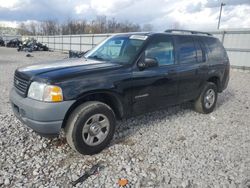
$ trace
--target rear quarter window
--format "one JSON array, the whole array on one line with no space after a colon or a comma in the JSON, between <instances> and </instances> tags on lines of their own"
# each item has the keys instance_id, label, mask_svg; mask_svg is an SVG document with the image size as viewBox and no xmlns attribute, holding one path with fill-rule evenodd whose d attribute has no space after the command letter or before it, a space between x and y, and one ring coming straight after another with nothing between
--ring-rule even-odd
<instances>
[{"instance_id":1,"label":"rear quarter window","mask_svg":"<svg viewBox=\"0 0 250 188\"><path fill-rule=\"evenodd\" d=\"M208 59L209 59L211 63L217 63L223 61L226 57L227 59L227 55L226 52L224 48L219 40L220 39L214 38L204 38L202 39L208 50Z\"/></svg>"},{"instance_id":2,"label":"rear quarter window","mask_svg":"<svg viewBox=\"0 0 250 188\"><path fill-rule=\"evenodd\" d=\"M206 57L205 50L206 52L205 48L206 49L202 41L198 38L194 38L196 49L197 63L201 63L206 62Z\"/></svg>"}]
</instances>

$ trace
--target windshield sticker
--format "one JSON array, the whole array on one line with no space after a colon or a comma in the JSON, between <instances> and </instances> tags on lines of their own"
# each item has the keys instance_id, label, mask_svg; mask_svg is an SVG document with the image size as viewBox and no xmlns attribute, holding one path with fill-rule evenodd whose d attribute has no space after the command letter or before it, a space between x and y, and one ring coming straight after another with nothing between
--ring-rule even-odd
<instances>
[{"instance_id":1,"label":"windshield sticker","mask_svg":"<svg viewBox=\"0 0 250 188\"><path fill-rule=\"evenodd\" d=\"M132 35L131 34L130 39L144 40L145 40L149 37L148 36L138 35Z\"/></svg>"}]
</instances>

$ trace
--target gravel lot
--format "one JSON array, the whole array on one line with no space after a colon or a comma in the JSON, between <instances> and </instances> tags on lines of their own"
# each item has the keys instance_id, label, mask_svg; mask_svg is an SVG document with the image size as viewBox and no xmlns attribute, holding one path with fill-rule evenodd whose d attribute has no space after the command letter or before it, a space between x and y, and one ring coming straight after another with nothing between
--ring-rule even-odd
<instances>
[{"instance_id":1,"label":"gravel lot","mask_svg":"<svg viewBox=\"0 0 250 188\"><path fill-rule=\"evenodd\" d=\"M128 178L130 187L250 187L250 181L250 77L250 73L232 70L230 82L228 88L219 96L216 110L211 114L207 115L199 114L193 111L190 104L168 108L164 111L160 111L118 122L117 131L110 147L99 154L92 156L83 156L71 150L67 144L63 135L54 139L46 139L39 136L18 121L11 112L8 100L8 94L12 84L14 70L18 67L40 61L64 58L68 55L56 52L32 52L33 57L28 58L24 52L18 52L14 49L0 48L0 103L0 187L71 187L71 181L75 180L94 164L100 162L105 166L97 175L93 175L82 184L78 184L77 187L118 187L117 182L119 178Z\"/></svg>"}]
</instances>

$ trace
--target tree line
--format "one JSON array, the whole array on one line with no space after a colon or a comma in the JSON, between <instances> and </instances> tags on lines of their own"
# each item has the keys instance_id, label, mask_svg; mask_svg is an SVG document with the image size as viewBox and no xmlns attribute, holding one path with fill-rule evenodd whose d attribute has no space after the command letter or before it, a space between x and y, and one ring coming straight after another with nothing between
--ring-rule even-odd
<instances>
[{"instance_id":1,"label":"tree line","mask_svg":"<svg viewBox=\"0 0 250 188\"><path fill-rule=\"evenodd\" d=\"M109 19L105 16L97 16L96 18L90 21L87 21L83 19L79 20L69 19L61 24L56 20L46 20L39 22L32 21L28 23L21 22L18 28L19 34L24 35L57 35L80 34L87 34L114 33L131 32L148 31L152 31L153 28L151 24L146 24L142 26L128 21L119 22L115 18Z\"/></svg>"}]
</instances>

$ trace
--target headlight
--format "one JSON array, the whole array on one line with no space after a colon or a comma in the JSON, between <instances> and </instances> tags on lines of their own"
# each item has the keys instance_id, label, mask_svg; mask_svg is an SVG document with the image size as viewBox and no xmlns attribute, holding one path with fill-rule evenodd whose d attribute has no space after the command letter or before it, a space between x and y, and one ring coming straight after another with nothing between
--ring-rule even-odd
<instances>
[{"instance_id":1,"label":"headlight","mask_svg":"<svg viewBox=\"0 0 250 188\"><path fill-rule=\"evenodd\" d=\"M33 82L32 82L29 88L28 95L28 97L34 99L38 100L43 101L43 98L44 90L46 86L47 85L43 83Z\"/></svg>"},{"instance_id":2,"label":"headlight","mask_svg":"<svg viewBox=\"0 0 250 188\"><path fill-rule=\"evenodd\" d=\"M28 97L34 99L42 101L51 102L58 102L63 101L63 95L62 90L60 87L37 82L32 82L29 88L28 95Z\"/></svg>"}]
</instances>

